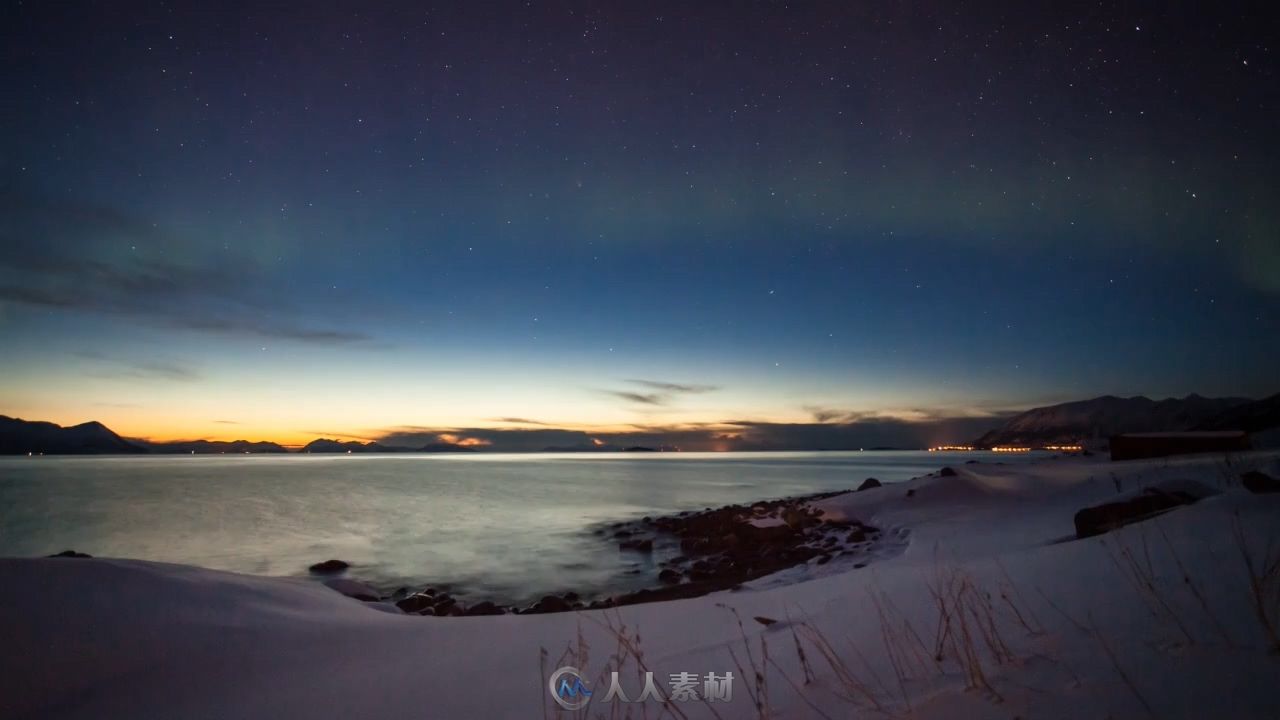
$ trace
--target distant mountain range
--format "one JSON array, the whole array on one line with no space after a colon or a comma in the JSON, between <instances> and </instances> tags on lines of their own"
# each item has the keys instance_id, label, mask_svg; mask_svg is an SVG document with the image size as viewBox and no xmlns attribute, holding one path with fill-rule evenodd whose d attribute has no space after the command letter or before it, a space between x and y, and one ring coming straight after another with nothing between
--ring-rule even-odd
<instances>
[{"instance_id":1,"label":"distant mountain range","mask_svg":"<svg viewBox=\"0 0 1280 720\"><path fill-rule=\"evenodd\" d=\"M26 454L30 452L45 452L63 454L131 454L148 452L145 448L126 440L95 420L66 428L50 422L28 421L0 415L0 454Z\"/></svg>"},{"instance_id":2,"label":"distant mountain range","mask_svg":"<svg viewBox=\"0 0 1280 720\"><path fill-rule=\"evenodd\" d=\"M1131 432L1164 432L1209 429L1241 429L1255 431L1280 424L1280 394L1256 402L1245 398L1206 398L1193 394L1181 399L1173 398L1157 401L1141 396L1126 398L1110 396L1031 409L1013 417L1001 427L985 434L972 443L979 447L1010 445L1020 446L1071 443Z\"/></svg>"},{"instance_id":3,"label":"distant mountain range","mask_svg":"<svg viewBox=\"0 0 1280 720\"><path fill-rule=\"evenodd\" d=\"M288 453L288 449L276 443L263 441L254 442L245 440L227 441L218 441L200 440L159 443L137 440L132 441L147 452L159 454L206 454L229 453Z\"/></svg>"},{"instance_id":4,"label":"distant mountain range","mask_svg":"<svg viewBox=\"0 0 1280 720\"><path fill-rule=\"evenodd\" d=\"M0 455L53 454L211 454L288 453L289 449L272 442L194 440L160 443L122 437L96 421L65 427L49 422L24 420L0 415ZM474 452L473 448L445 443L428 444L421 447L391 447L377 443L343 442L327 439L317 439L299 451L312 453L419 452Z\"/></svg>"},{"instance_id":5,"label":"distant mountain range","mask_svg":"<svg viewBox=\"0 0 1280 720\"><path fill-rule=\"evenodd\" d=\"M1255 434L1280 428L1280 393L1255 401L1244 398L1209 398L1193 395L1156 401L1142 396L1126 398L1108 396L1032 409L1010 418L1005 424L970 443L978 447L1067 444L1129 432L1161 432L1191 430L1244 430ZM0 415L0 454L200 454L285 453L294 451L272 442L198 440L161 443L123 438L97 421L64 427L49 422L29 421ZM316 454L476 452L476 448L448 443L431 443L418 447L384 445L380 443L316 439L295 452ZM676 448L641 446L622 447L607 445L549 446L544 452L641 452Z\"/></svg>"},{"instance_id":6,"label":"distant mountain range","mask_svg":"<svg viewBox=\"0 0 1280 720\"><path fill-rule=\"evenodd\" d=\"M298 452L307 453L398 453L421 452L474 452L474 448L448 443L432 443L417 447L408 447L384 445L376 442L363 443L356 441L341 441L330 439L316 439L305 446Z\"/></svg>"},{"instance_id":7,"label":"distant mountain range","mask_svg":"<svg viewBox=\"0 0 1280 720\"><path fill-rule=\"evenodd\" d=\"M1210 431L1215 430L1243 430L1253 433L1280 427L1280 392L1264 399L1231 408L1201 423L1194 429Z\"/></svg>"}]
</instances>

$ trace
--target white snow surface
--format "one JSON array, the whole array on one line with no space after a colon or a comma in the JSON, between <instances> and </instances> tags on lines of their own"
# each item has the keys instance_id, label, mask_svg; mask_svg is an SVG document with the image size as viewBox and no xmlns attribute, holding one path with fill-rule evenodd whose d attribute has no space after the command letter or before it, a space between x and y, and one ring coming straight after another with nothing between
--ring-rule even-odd
<instances>
[{"instance_id":1,"label":"white snow surface","mask_svg":"<svg viewBox=\"0 0 1280 720\"><path fill-rule=\"evenodd\" d=\"M1032 465L960 465L954 478L934 475L812 503L829 519L854 518L882 529L895 551L860 555L861 570L847 564L788 573L798 584L758 581L739 591L607 611L518 616L429 618L396 614L307 580L258 577L166 564L120 559L0 559L0 718L421 718L662 717L663 705L597 703L617 662L617 640L609 626L638 634L644 661L665 691L669 673L735 673L730 703L673 703L667 717L776 718L912 717L917 718L1280 718L1280 662L1255 612L1238 536L1260 558L1267 541L1280 553L1280 494L1251 495L1231 479L1247 468L1280 474L1280 451L1112 463L1096 458L1059 459ZM1074 512L1154 483L1194 480L1223 492L1196 503L1098 537L1074 541ZM977 684L950 648L933 660L941 615L930 589L947 577L961 577L990 602L990 613L971 610L970 629L990 627L999 651L979 639L972 644L983 681ZM551 704L546 680L565 648L583 641L590 651L572 659L598 691L584 712L561 711ZM1154 601L1127 567L1126 555L1150 561ZM623 683L634 698L641 684L631 657L622 664ZM766 690L758 693L751 665L761 660L767 644ZM829 662L813 638L822 634L835 661ZM804 650L810 677L796 652L797 638ZM778 620L765 628L753 616Z\"/></svg>"}]
</instances>

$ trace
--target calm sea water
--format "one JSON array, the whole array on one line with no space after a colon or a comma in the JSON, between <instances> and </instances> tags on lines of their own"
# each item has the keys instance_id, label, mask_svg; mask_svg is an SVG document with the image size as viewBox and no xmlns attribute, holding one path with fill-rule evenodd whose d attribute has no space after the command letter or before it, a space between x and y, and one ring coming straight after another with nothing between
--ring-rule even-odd
<instances>
[{"instance_id":1,"label":"calm sea water","mask_svg":"<svg viewBox=\"0 0 1280 720\"><path fill-rule=\"evenodd\" d=\"M0 458L0 556L42 556L70 548L95 555L167 561L262 575L306 576L309 564L332 557L354 564L349 574L386 590L430 583L464 595L517 603L569 588L585 594L653 585L654 559L624 551L592 531L605 522L775 497L854 487L870 476L893 483L972 458L993 459L987 454L904 452L808 453L493 455L304 455Z\"/></svg>"}]
</instances>

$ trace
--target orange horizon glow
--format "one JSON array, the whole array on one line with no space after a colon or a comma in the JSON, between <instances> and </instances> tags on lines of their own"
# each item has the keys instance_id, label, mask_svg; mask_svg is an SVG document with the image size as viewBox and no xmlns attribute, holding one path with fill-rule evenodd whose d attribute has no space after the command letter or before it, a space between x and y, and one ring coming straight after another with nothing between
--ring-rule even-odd
<instances>
[{"instance_id":1,"label":"orange horizon glow","mask_svg":"<svg viewBox=\"0 0 1280 720\"><path fill-rule=\"evenodd\" d=\"M99 413L97 418L84 419L80 414L49 413L42 417L25 413L15 413L21 419L48 421L66 427L96 420L123 438L158 444L200 441L219 442L270 442L295 451L318 439L367 442L386 442L386 438L400 432L424 436L423 443L436 442L477 449L492 446L491 439L467 435L467 428L457 426L429 427L408 424L377 429L337 430L301 430L248 422L226 423L165 418L143 417L141 413ZM730 451L730 442L744 437L741 427L735 423L719 421L693 422L687 420L680 422L586 424L576 423L492 423L480 421L469 424L469 428L488 430L512 430L536 427L569 432L579 432L588 435L587 442L598 447L610 444L596 435L637 435L698 430L716 433L713 450ZM782 424L813 422L791 417L771 420L756 417L752 421ZM164 430L154 428L157 421L165 423Z\"/></svg>"}]
</instances>

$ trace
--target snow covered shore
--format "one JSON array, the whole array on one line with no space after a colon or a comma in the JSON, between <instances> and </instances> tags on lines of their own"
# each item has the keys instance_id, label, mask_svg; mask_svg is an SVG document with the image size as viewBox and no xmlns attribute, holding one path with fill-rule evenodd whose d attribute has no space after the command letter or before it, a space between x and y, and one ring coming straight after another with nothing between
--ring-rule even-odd
<instances>
[{"instance_id":1,"label":"snow covered shore","mask_svg":"<svg viewBox=\"0 0 1280 720\"><path fill-rule=\"evenodd\" d=\"M603 702L610 671L618 670L628 696L638 696L646 668L666 695L672 673L734 673L730 702L672 702L669 716L740 718L903 716L922 718L1224 717L1269 719L1280 715L1280 660L1272 634L1280 620L1280 573L1265 577L1265 563L1280 563L1280 494L1253 494L1239 486L1239 472L1255 469L1280 477L1280 453L1114 463L1094 458L1061 459L1034 465L962 465L955 476L933 476L815 502L828 518L857 519L901 536L906 547L863 568L840 572L815 568L808 582L788 585L766 576L741 590L685 600L577 613L446 618L400 617L307 581L257 577L132 560L0 559L0 718L364 718L660 717L665 706ZM1085 540L1074 540L1073 513L1149 485L1192 479L1221 493L1146 521ZM560 665L577 666L596 694L582 711L563 711L552 703L547 678Z\"/></svg>"}]
</instances>

